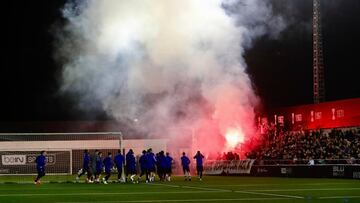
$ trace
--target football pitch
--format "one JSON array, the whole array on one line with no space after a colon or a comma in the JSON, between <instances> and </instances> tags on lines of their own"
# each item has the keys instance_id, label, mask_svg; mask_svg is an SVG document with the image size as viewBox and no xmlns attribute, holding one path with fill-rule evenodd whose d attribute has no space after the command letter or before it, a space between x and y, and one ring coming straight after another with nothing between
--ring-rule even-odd
<instances>
[{"instance_id":1,"label":"football pitch","mask_svg":"<svg viewBox=\"0 0 360 203\"><path fill-rule=\"evenodd\" d=\"M47 203L51 202L62 203L81 203L85 202L100 203L138 203L191 202L213 203L218 202L228 203L235 202L250 202L254 203L263 202L270 203L307 202L325 202L323 203L336 202L343 203L360 202L360 180L332 179L308 179L286 178L245 177L215 176L205 176L202 182L195 178L190 182L184 181L182 177L177 177L173 178L172 182L157 182L149 184L143 183L136 184L128 183L93 184L75 183L70 182L73 178L67 177L68 182L57 182L64 179L63 177L49 176L44 178L42 185L35 185L29 182L21 183L12 183L17 177L0 177L0 198L1 203L21 202L30 203ZM21 178L26 181L26 176ZM31 181L30 176L28 180Z\"/></svg>"}]
</instances>

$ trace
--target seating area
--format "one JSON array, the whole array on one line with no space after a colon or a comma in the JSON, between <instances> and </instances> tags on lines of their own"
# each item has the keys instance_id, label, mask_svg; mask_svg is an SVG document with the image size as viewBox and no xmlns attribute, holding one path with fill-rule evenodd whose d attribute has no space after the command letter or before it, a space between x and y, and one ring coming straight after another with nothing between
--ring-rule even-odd
<instances>
[{"instance_id":1,"label":"seating area","mask_svg":"<svg viewBox=\"0 0 360 203\"><path fill-rule=\"evenodd\" d=\"M299 163L308 162L311 166L315 161L309 163L309 160L316 160L316 163L331 163L331 160L343 160L343 162L350 163L354 162L360 158L360 129L340 130L334 129L330 131L298 131L280 132L277 134L271 133L262 137L260 144L251 151L246 154L247 158L262 160L285 160L292 163Z\"/></svg>"}]
</instances>

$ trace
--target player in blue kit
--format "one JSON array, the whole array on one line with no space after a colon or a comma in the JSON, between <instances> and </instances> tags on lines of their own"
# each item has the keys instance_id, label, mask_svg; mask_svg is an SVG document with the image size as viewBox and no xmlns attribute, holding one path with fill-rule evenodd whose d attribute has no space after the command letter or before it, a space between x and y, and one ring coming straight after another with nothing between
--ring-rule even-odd
<instances>
[{"instance_id":1,"label":"player in blue kit","mask_svg":"<svg viewBox=\"0 0 360 203\"><path fill-rule=\"evenodd\" d=\"M102 151L101 153L99 150L98 155L96 158L96 166L95 179L95 183L99 183L100 181L100 176L103 169L102 153Z\"/></svg>"},{"instance_id":2,"label":"player in blue kit","mask_svg":"<svg viewBox=\"0 0 360 203\"><path fill-rule=\"evenodd\" d=\"M190 160L186 155L184 151L181 158L181 162L183 169L185 180L186 182L187 180L191 181L190 168L189 169L190 161Z\"/></svg>"},{"instance_id":3,"label":"player in blue kit","mask_svg":"<svg viewBox=\"0 0 360 203\"><path fill-rule=\"evenodd\" d=\"M90 164L90 155L88 150L86 150L88 149L84 150L83 161L83 165L81 169L79 170L78 175L76 178L76 182L79 182L80 177L85 174L87 173L86 183L87 182L89 182L91 178L92 174L91 175Z\"/></svg>"},{"instance_id":4,"label":"player in blue kit","mask_svg":"<svg viewBox=\"0 0 360 203\"><path fill-rule=\"evenodd\" d=\"M39 156L37 156L35 160L37 172L38 174L34 181L35 184L41 184L40 178L41 179L44 175L45 177L46 156L45 158L46 154L46 151L41 151Z\"/></svg>"},{"instance_id":5,"label":"player in blue kit","mask_svg":"<svg viewBox=\"0 0 360 203\"><path fill-rule=\"evenodd\" d=\"M204 156L199 152L201 151L197 151L196 155L192 158L196 159L196 164L197 174L199 178L200 181L202 181L203 169L203 162Z\"/></svg>"},{"instance_id":6,"label":"player in blue kit","mask_svg":"<svg viewBox=\"0 0 360 203\"><path fill-rule=\"evenodd\" d=\"M142 154L139 159L140 169L141 171L139 177L139 181L144 174L145 176L146 182L148 182L148 171L147 173L148 168L146 158L146 150L144 150L143 149Z\"/></svg>"},{"instance_id":7,"label":"player in blue kit","mask_svg":"<svg viewBox=\"0 0 360 203\"><path fill-rule=\"evenodd\" d=\"M158 169L158 173L160 180L161 181L165 181L165 174L166 162L166 158L164 152L165 151L161 151L160 153L159 151L159 154L157 158L158 166L157 171Z\"/></svg>"},{"instance_id":8,"label":"player in blue kit","mask_svg":"<svg viewBox=\"0 0 360 203\"><path fill-rule=\"evenodd\" d=\"M114 162L118 172L118 177L117 175L118 181L118 182L122 182L123 181L122 179L123 165L125 162L124 156L121 154L121 150L118 150L118 152L116 156L114 158Z\"/></svg>"},{"instance_id":9,"label":"player in blue kit","mask_svg":"<svg viewBox=\"0 0 360 203\"><path fill-rule=\"evenodd\" d=\"M103 182L104 184L108 184L108 179L110 178L111 174L111 170L113 167L114 166L112 158L112 153L110 152L108 152L108 156L103 160L103 163L105 168L105 172L106 176L103 178Z\"/></svg>"},{"instance_id":10,"label":"player in blue kit","mask_svg":"<svg viewBox=\"0 0 360 203\"><path fill-rule=\"evenodd\" d=\"M149 181L150 182L154 182L155 180L155 171L156 161L157 161L155 157L154 153L153 153L151 148L149 148L146 155L146 160L148 168L149 178L148 177Z\"/></svg>"},{"instance_id":11,"label":"player in blue kit","mask_svg":"<svg viewBox=\"0 0 360 203\"><path fill-rule=\"evenodd\" d=\"M173 158L170 155L168 151L166 154L165 160L166 164L165 171L166 180L169 181L171 181L172 167L173 162Z\"/></svg>"},{"instance_id":12,"label":"player in blue kit","mask_svg":"<svg viewBox=\"0 0 360 203\"><path fill-rule=\"evenodd\" d=\"M155 166L156 164L156 170L155 171L158 176L160 179L161 181L161 173L160 175L161 172L159 158L159 153L156 153L155 156L156 162Z\"/></svg>"},{"instance_id":13,"label":"player in blue kit","mask_svg":"<svg viewBox=\"0 0 360 203\"><path fill-rule=\"evenodd\" d=\"M133 183L137 183L136 182L134 178L135 177L137 173L136 168L136 159L134 155L134 153L132 149L130 149L126 155L126 179L130 174L130 179Z\"/></svg>"}]
</instances>

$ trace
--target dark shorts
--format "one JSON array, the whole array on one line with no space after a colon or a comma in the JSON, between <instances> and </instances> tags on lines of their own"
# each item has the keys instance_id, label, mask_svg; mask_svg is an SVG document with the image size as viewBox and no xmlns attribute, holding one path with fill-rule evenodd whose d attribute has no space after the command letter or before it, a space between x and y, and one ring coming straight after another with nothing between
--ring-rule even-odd
<instances>
[{"instance_id":1,"label":"dark shorts","mask_svg":"<svg viewBox=\"0 0 360 203\"><path fill-rule=\"evenodd\" d=\"M38 176L45 176L45 167L37 167L37 170Z\"/></svg>"},{"instance_id":2,"label":"dark shorts","mask_svg":"<svg viewBox=\"0 0 360 203\"><path fill-rule=\"evenodd\" d=\"M151 167L147 170L150 172L155 172L155 170L156 172L155 167Z\"/></svg>"},{"instance_id":3,"label":"dark shorts","mask_svg":"<svg viewBox=\"0 0 360 203\"><path fill-rule=\"evenodd\" d=\"M118 173L122 173L122 168L123 170L122 166L117 166L117 169Z\"/></svg>"},{"instance_id":4,"label":"dark shorts","mask_svg":"<svg viewBox=\"0 0 360 203\"><path fill-rule=\"evenodd\" d=\"M166 168L165 171L165 173L170 175L171 173L172 175L172 169L170 168Z\"/></svg>"},{"instance_id":5,"label":"dark shorts","mask_svg":"<svg viewBox=\"0 0 360 203\"><path fill-rule=\"evenodd\" d=\"M45 167L37 167L37 172L40 173L45 173Z\"/></svg>"},{"instance_id":6,"label":"dark shorts","mask_svg":"<svg viewBox=\"0 0 360 203\"><path fill-rule=\"evenodd\" d=\"M97 169L95 175L100 175L102 171L102 169Z\"/></svg>"},{"instance_id":7,"label":"dark shorts","mask_svg":"<svg viewBox=\"0 0 360 203\"><path fill-rule=\"evenodd\" d=\"M203 166L197 166L197 171L202 172L203 170Z\"/></svg>"},{"instance_id":8,"label":"dark shorts","mask_svg":"<svg viewBox=\"0 0 360 203\"><path fill-rule=\"evenodd\" d=\"M185 173L186 172L190 172L189 166L183 166L183 172Z\"/></svg>"},{"instance_id":9,"label":"dark shorts","mask_svg":"<svg viewBox=\"0 0 360 203\"><path fill-rule=\"evenodd\" d=\"M146 174L147 173L147 169L145 168L141 168L140 171L141 169L141 174Z\"/></svg>"},{"instance_id":10,"label":"dark shorts","mask_svg":"<svg viewBox=\"0 0 360 203\"><path fill-rule=\"evenodd\" d=\"M90 172L91 175L95 173L95 172L92 167L89 167L88 170L88 175Z\"/></svg>"},{"instance_id":11,"label":"dark shorts","mask_svg":"<svg viewBox=\"0 0 360 203\"><path fill-rule=\"evenodd\" d=\"M137 172L135 168L127 168L126 170L126 174L129 175L137 174Z\"/></svg>"},{"instance_id":12,"label":"dark shorts","mask_svg":"<svg viewBox=\"0 0 360 203\"><path fill-rule=\"evenodd\" d=\"M160 174L164 174L165 173L165 169L161 167L159 167L158 169L157 167L157 172Z\"/></svg>"},{"instance_id":13,"label":"dark shorts","mask_svg":"<svg viewBox=\"0 0 360 203\"><path fill-rule=\"evenodd\" d=\"M89 168L92 173L92 174L96 174L97 170L96 171L96 166L93 166Z\"/></svg>"}]
</instances>

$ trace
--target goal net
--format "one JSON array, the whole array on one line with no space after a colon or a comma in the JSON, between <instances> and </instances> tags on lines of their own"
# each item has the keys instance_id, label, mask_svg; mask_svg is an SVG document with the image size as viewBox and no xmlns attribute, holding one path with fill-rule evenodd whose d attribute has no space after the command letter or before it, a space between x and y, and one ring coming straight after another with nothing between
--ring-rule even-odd
<instances>
[{"instance_id":1,"label":"goal net","mask_svg":"<svg viewBox=\"0 0 360 203\"><path fill-rule=\"evenodd\" d=\"M83 153L85 149L89 149L90 153L96 149L107 153L111 151L114 155L120 149L122 149L122 136L120 132L107 132L101 133L98 132L94 133L0 133L0 182L14 182L29 181L33 180L27 176L33 176L37 174L35 160L39 153L43 150L47 151L46 160L46 175L63 175L60 179L63 181L73 180L72 175L76 174L82 167ZM56 177L51 179L56 181Z\"/></svg>"}]
</instances>

